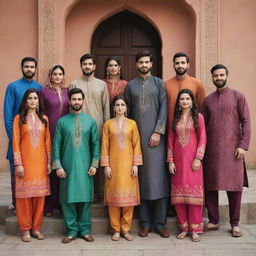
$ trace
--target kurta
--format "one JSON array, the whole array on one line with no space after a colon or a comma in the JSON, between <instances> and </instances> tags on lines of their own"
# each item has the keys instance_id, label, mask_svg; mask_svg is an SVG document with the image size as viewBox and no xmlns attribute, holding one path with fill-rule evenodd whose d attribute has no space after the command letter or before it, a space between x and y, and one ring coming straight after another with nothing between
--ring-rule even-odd
<instances>
[{"instance_id":1,"label":"kurta","mask_svg":"<svg viewBox=\"0 0 256 256\"><path fill-rule=\"evenodd\" d=\"M206 96L206 92L205 88L201 82L200 82L196 79L188 75L183 79L179 80L175 77L172 78L166 81L165 84L167 94L168 110L168 120L169 124L173 121L174 110L178 94L182 89L190 89L193 93L195 97L200 111L202 110L202 105L204 100Z\"/></svg>"},{"instance_id":2,"label":"kurta","mask_svg":"<svg viewBox=\"0 0 256 256\"><path fill-rule=\"evenodd\" d=\"M104 122L110 118L109 99L108 91L107 86L104 81L101 80L94 77L89 79L87 79L84 75L83 77L73 81L70 86L70 89L74 88L78 88L82 89L85 95L85 98L82 111L83 111L83 113L90 116L96 120L98 129L99 136L101 137Z\"/></svg>"},{"instance_id":3,"label":"kurta","mask_svg":"<svg viewBox=\"0 0 256 256\"><path fill-rule=\"evenodd\" d=\"M127 81L123 80L117 80L113 82L110 81L106 79L102 80L106 83L108 90L109 94L109 98L110 104L115 96L119 95L123 95L124 93L125 88L127 84Z\"/></svg>"},{"instance_id":4,"label":"kurta","mask_svg":"<svg viewBox=\"0 0 256 256\"><path fill-rule=\"evenodd\" d=\"M68 92L68 88L61 88L61 91L59 95L57 91L55 88L49 87L47 86L40 91L40 98L42 106L44 110L44 113L48 116L49 120L50 131L51 135L51 139L53 140L54 136L54 134L57 122L60 118L69 113L69 105Z\"/></svg>"},{"instance_id":5,"label":"kurta","mask_svg":"<svg viewBox=\"0 0 256 256\"><path fill-rule=\"evenodd\" d=\"M103 131L101 153L101 166L109 166L112 171L112 179L105 178L104 199L105 204L112 206L124 207L138 205L140 202L139 188L138 177L132 177L131 174L132 166L136 165L137 166L142 165L142 158L139 133L135 121L126 118L124 124L123 129L119 128L116 119L109 119L104 125Z\"/></svg>"},{"instance_id":6,"label":"kurta","mask_svg":"<svg viewBox=\"0 0 256 256\"><path fill-rule=\"evenodd\" d=\"M63 168L66 173L66 177L61 179L60 180L60 203L67 203L92 202L93 198L93 177L88 175L89 168L92 166L97 168L100 155L100 148L96 121L92 118L82 113L75 114L71 113L58 120L53 143L53 161L52 170L56 169Z\"/></svg>"},{"instance_id":7,"label":"kurta","mask_svg":"<svg viewBox=\"0 0 256 256\"><path fill-rule=\"evenodd\" d=\"M39 91L43 88L42 85L33 80L28 80L24 78L22 78L9 84L6 90L4 104L4 115L5 127L9 141L7 156L8 161L13 159L12 142L13 121L15 116L18 114L19 107L21 103L24 94L27 89L34 88Z\"/></svg>"},{"instance_id":8,"label":"kurta","mask_svg":"<svg viewBox=\"0 0 256 256\"><path fill-rule=\"evenodd\" d=\"M200 170L196 171L192 171L192 164L194 159L197 158L201 160L203 159L206 143L206 133L204 120L203 116L199 112L198 117L198 132L194 127L194 122L191 115L186 123L181 119L178 123L176 127L174 132L172 128L169 129L168 144L168 153L167 162L174 162L176 169L176 173L171 176L171 200L172 204L178 204L201 205L205 204L204 203L203 170L201 164Z\"/></svg>"},{"instance_id":9,"label":"kurta","mask_svg":"<svg viewBox=\"0 0 256 256\"><path fill-rule=\"evenodd\" d=\"M42 124L41 120L40 120L36 114L35 123L32 116L28 114L26 120L27 124L20 124L20 115L18 115L14 118L13 129L13 146L14 162L15 166L19 165L23 166L25 175L24 178L20 178L17 176L15 176L15 197L17 198L40 197L45 196L50 194L50 188L49 177L47 174L47 164L51 164L51 140L50 136L49 127ZM44 116L44 119L48 120L46 116Z\"/></svg>"},{"instance_id":10,"label":"kurta","mask_svg":"<svg viewBox=\"0 0 256 256\"><path fill-rule=\"evenodd\" d=\"M166 161L166 154L165 129L167 118L167 106L165 89L162 80L154 76L150 76L144 81L140 76L130 81L126 87L125 92L125 96L128 102L129 109L131 118L135 120L138 126L141 139L143 162L143 166L139 166L139 178L141 199L146 200L154 200L164 198L169 196L169 187L168 183L169 177L165 161ZM148 144L153 133L157 133L161 134L160 144L156 147L149 147Z\"/></svg>"},{"instance_id":11,"label":"kurta","mask_svg":"<svg viewBox=\"0 0 256 256\"><path fill-rule=\"evenodd\" d=\"M241 191L244 184L247 185L247 177L243 158L238 160L235 157L235 152L238 147L248 150L250 137L250 119L248 106L244 95L241 93L228 87L227 87L219 91L217 91L209 95L204 101L203 108L207 131L207 136L208 140L206 150L204 161L204 178L205 190L210 191L222 190L229 191Z\"/></svg>"}]
</instances>

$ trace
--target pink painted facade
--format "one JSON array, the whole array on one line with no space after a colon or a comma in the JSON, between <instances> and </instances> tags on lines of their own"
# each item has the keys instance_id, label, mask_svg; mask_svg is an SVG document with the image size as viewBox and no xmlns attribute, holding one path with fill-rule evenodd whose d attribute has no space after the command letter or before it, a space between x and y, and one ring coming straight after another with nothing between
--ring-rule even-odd
<instances>
[{"instance_id":1,"label":"pink painted facade","mask_svg":"<svg viewBox=\"0 0 256 256\"><path fill-rule=\"evenodd\" d=\"M255 31L256 21L256 1L246 0L228 0L149 0L142 1L134 0L97 0L93 1L85 0L2 0L0 4L0 55L1 59L0 66L1 74L0 79L1 83L0 92L0 132L1 136L0 161L0 171L7 168L8 164L5 158L7 147L7 139L4 128L3 117L3 102L5 90L8 83L21 77L20 66L20 60L25 56L35 56L39 61L37 80L43 84L45 83L48 69L56 63L63 64L66 70L66 83L80 76L79 58L83 53L91 51L91 42L95 31L100 24L112 16L122 11L127 10L147 20L159 34L162 46L161 53L163 57L162 66L163 79L165 80L174 75L172 64L172 57L175 52L182 51L187 52L191 59L190 74L196 77L206 85L208 93L214 90L209 70L215 63L224 63L230 70L229 82L230 86L243 92L248 100L252 119L252 137L250 149L246 158L250 166L256 166L256 117L254 109L256 109L256 98L253 92L254 88L254 56L256 56L256 35Z\"/></svg>"}]
</instances>

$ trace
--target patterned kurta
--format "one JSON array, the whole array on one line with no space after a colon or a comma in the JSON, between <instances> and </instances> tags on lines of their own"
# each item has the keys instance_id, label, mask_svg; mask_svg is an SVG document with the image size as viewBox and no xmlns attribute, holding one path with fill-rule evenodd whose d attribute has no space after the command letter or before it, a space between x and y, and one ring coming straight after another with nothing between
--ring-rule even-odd
<instances>
[{"instance_id":1,"label":"patterned kurta","mask_svg":"<svg viewBox=\"0 0 256 256\"><path fill-rule=\"evenodd\" d=\"M141 199L146 200L155 200L167 197L169 196L169 176L166 164L166 149L165 130L167 118L167 106L165 89L162 80L154 76L150 76L144 81L140 76L130 81L126 87L125 92L125 96L128 102L129 109L131 118L135 120L138 126L141 140L143 160L143 166L139 166L139 178ZM156 147L149 147L148 144L153 133L157 133L161 134L160 144Z\"/></svg>"},{"instance_id":2,"label":"patterned kurta","mask_svg":"<svg viewBox=\"0 0 256 256\"><path fill-rule=\"evenodd\" d=\"M183 79L179 80L175 77L172 78L165 82L166 92L167 92L168 112L168 122L171 123L173 118L175 105L179 91L183 89L190 89L193 93L196 99L199 109L200 110L202 110L202 105L204 100L206 96L206 92L205 88L202 83L201 83L196 79L188 75Z\"/></svg>"},{"instance_id":3,"label":"patterned kurta","mask_svg":"<svg viewBox=\"0 0 256 256\"><path fill-rule=\"evenodd\" d=\"M83 106L83 110L82 108L83 113L90 116L96 120L98 129L99 136L101 137L104 122L110 118L109 100L109 96L107 86L104 81L101 80L94 77L89 79L84 76L81 78L73 81L70 86L70 89L74 88L78 88L82 89L85 95L85 100Z\"/></svg>"},{"instance_id":4,"label":"patterned kurta","mask_svg":"<svg viewBox=\"0 0 256 256\"><path fill-rule=\"evenodd\" d=\"M104 200L105 204L112 206L124 207L138 205L140 201L138 177L132 177L131 174L132 166L135 165L137 166L142 165L142 159L140 143L140 139L136 123L133 120L126 118L124 122L123 130L119 128L116 120L114 119L109 120L104 124L101 151L101 166L109 166L112 171L112 179L105 178Z\"/></svg>"},{"instance_id":5,"label":"patterned kurta","mask_svg":"<svg viewBox=\"0 0 256 256\"><path fill-rule=\"evenodd\" d=\"M176 173L171 176L171 200L172 204L179 204L202 205L204 204L203 170L201 164L200 170L196 171L192 171L192 164L194 159L197 158L201 160L203 159L206 143L206 133L203 115L199 113L198 116L198 131L195 130L193 120L191 115L186 123L181 119L178 123L174 132L172 128L169 129L168 142L168 153L167 162L174 162L176 169Z\"/></svg>"},{"instance_id":6,"label":"patterned kurta","mask_svg":"<svg viewBox=\"0 0 256 256\"><path fill-rule=\"evenodd\" d=\"M20 115L18 115L14 118L13 129L13 144L14 162L15 166L19 165L23 166L25 175L24 178L20 178L17 176L15 176L15 181L16 185L15 189L15 194L16 198L40 197L45 196L50 194L50 188L49 177L47 174L47 164L51 162L51 140L50 136L49 125L46 126L42 124L41 120L35 114L35 122L32 117L29 113L26 119L27 124L20 124ZM46 116L44 116L44 119L48 120Z\"/></svg>"},{"instance_id":7,"label":"patterned kurta","mask_svg":"<svg viewBox=\"0 0 256 256\"><path fill-rule=\"evenodd\" d=\"M238 147L248 150L250 137L250 119L248 106L244 95L241 93L228 87L227 87L219 91L217 91L209 95L205 100L203 106L203 110L206 124L208 141L207 143L204 161L204 182L206 191L214 191L218 190L233 191L242 191L243 185L248 185L247 177L245 169L244 159L237 160L235 157L235 152Z\"/></svg>"},{"instance_id":8,"label":"patterned kurta","mask_svg":"<svg viewBox=\"0 0 256 256\"><path fill-rule=\"evenodd\" d=\"M102 80L107 84L107 86L109 94L110 103L110 105L112 101L115 96L119 95L123 95L124 93L125 88L127 84L127 81L123 80L119 80L112 82L106 79Z\"/></svg>"},{"instance_id":9,"label":"patterned kurta","mask_svg":"<svg viewBox=\"0 0 256 256\"><path fill-rule=\"evenodd\" d=\"M90 166L98 168L98 164L100 155L100 148L96 121L92 118L82 113L75 114L71 113L59 119L56 127L53 145L53 161L52 170L56 169L63 168L66 173L66 177L61 179L60 180L60 203L92 202L93 198L93 176L89 176L88 173Z\"/></svg>"}]
</instances>

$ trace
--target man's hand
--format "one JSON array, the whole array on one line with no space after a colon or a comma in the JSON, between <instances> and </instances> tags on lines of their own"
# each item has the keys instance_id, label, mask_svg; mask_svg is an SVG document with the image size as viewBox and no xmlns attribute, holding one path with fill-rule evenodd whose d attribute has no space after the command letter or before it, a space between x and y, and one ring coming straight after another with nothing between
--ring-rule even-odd
<instances>
[{"instance_id":1,"label":"man's hand","mask_svg":"<svg viewBox=\"0 0 256 256\"><path fill-rule=\"evenodd\" d=\"M107 165L104 169L104 173L106 178L111 179L112 177L112 171L110 167L108 166Z\"/></svg>"},{"instance_id":2,"label":"man's hand","mask_svg":"<svg viewBox=\"0 0 256 256\"><path fill-rule=\"evenodd\" d=\"M58 169L56 171L56 175L60 178L65 178L66 177L66 173L63 168Z\"/></svg>"},{"instance_id":3,"label":"man's hand","mask_svg":"<svg viewBox=\"0 0 256 256\"><path fill-rule=\"evenodd\" d=\"M192 166L192 170L195 171L199 171L200 169L201 163L200 159L196 158L193 160Z\"/></svg>"},{"instance_id":4,"label":"man's hand","mask_svg":"<svg viewBox=\"0 0 256 256\"><path fill-rule=\"evenodd\" d=\"M132 178L133 177L137 177L138 173L138 166L132 166L131 173Z\"/></svg>"},{"instance_id":5,"label":"man's hand","mask_svg":"<svg viewBox=\"0 0 256 256\"><path fill-rule=\"evenodd\" d=\"M25 175L24 170L24 169L22 165L19 165L15 167L15 171L17 176L20 178L24 178L24 173Z\"/></svg>"},{"instance_id":6,"label":"man's hand","mask_svg":"<svg viewBox=\"0 0 256 256\"><path fill-rule=\"evenodd\" d=\"M153 133L151 136L150 140L148 144L150 147L154 147L158 146L158 145L160 142L160 136L162 136L158 133Z\"/></svg>"},{"instance_id":7,"label":"man's hand","mask_svg":"<svg viewBox=\"0 0 256 256\"><path fill-rule=\"evenodd\" d=\"M168 164L170 174L174 175L176 172L176 168L174 163L173 162L169 162L169 166Z\"/></svg>"},{"instance_id":8,"label":"man's hand","mask_svg":"<svg viewBox=\"0 0 256 256\"><path fill-rule=\"evenodd\" d=\"M89 176L94 176L95 175L97 171L95 167L90 167L88 173Z\"/></svg>"},{"instance_id":9,"label":"man's hand","mask_svg":"<svg viewBox=\"0 0 256 256\"><path fill-rule=\"evenodd\" d=\"M244 158L246 150L245 152L245 150L241 148L237 148L235 152L235 158L238 159Z\"/></svg>"}]
</instances>

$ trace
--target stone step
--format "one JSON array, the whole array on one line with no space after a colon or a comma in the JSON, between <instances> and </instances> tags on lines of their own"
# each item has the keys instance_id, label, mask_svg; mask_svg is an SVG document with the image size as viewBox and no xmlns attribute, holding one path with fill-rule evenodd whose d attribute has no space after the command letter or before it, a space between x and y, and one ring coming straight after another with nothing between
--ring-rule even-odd
<instances>
[{"instance_id":1,"label":"stone step","mask_svg":"<svg viewBox=\"0 0 256 256\"><path fill-rule=\"evenodd\" d=\"M107 215L107 208L102 204L93 204L92 211L92 232L95 234L103 234L109 232L109 221ZM47 234L65 234L65 229L64 224L62 216L56 217L44 217L44 221L42 231ZM256 222L256 203L243 203L241 209L240 223L247 224L252 224ZM18 234L18 229L16 216L6 217L6 234ZM220 213L220 219L221 223L228 223L229 219L229 212L228 205L222 205L219 207ZM166 226L167 230L177 230L176 219L173 217L168 217L167 224ZM136 208L134 216L132 232L137 232L139 228L139 222L137 216L138 216ZM204 210L204 215L205 221L207 220L206 215L207 217L206 210Z\"/></svg>"}]
</instances>

